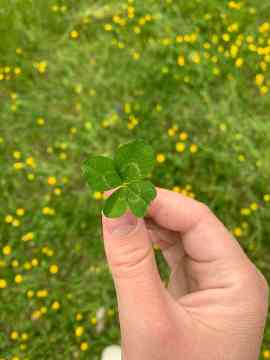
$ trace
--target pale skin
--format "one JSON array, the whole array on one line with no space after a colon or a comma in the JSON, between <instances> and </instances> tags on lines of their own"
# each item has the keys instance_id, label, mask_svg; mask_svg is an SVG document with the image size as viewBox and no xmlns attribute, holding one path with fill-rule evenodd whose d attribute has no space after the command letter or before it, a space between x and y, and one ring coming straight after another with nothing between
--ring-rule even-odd
<instances>
[{"instance_id":1,"label":"pale skin","mask_svg":"<svg viewBox=\"0 0 270 360\"><path fill-rule=\"evenodd\" d=\"M117 294L122 341L122 360L258 360L268 310L268 285L262 274L247 257L239 244L225 227L204 204L170 191L157 188L158 195L151 204L145 219L136 219L129 213L118 219L109 219L103 216L103 234L107 258L113 277ZM169 285L165 286L160 277L155 261L152 243L158 244L171 270Z\"/></svg>"}]
</instances>

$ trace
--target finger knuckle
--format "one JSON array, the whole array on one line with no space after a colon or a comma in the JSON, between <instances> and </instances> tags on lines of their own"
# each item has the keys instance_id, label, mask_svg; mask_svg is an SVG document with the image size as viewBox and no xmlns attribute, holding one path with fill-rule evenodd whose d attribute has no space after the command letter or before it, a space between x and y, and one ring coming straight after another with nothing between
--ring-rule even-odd
<instances>
[{"instance_id":1,"label":"finger knuckle","mask_svg":"<svg viewBox=\"0 0 270 360\"><path fill-rule=\"evenodd\" d=\"M208 205L206 205L206 204L202 202L198 202L198 211L200 214L201 218L204 218L209 216L212 215L212 212Z\"/></svg>"}]
</instances>

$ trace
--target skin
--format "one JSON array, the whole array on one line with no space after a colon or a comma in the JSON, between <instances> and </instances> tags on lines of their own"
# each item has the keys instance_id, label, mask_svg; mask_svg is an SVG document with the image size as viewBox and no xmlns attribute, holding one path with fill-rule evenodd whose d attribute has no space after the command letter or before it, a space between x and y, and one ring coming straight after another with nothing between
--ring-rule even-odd
<instances>
[{"instance_id":1,"label":"skin","mask_svg":"<svg viewBox=\"0 0 270 360\"><path fill-rule=\"evenodd\" d=\"M268 311L268 285L262 274L247 257L239 244L224 226L204 204L165 189L157 189L158 195L151 204L146 219L135 219L130 212L118 219L109 219L103 216L103 234L106 254L113 277L117 294L122 340L123 360L172 360L176 359L195 360L258 360ZM160 278L153 252L153 243L159 245L171 270L170 282L166 288Z\"/></svg>"}]
</instances>

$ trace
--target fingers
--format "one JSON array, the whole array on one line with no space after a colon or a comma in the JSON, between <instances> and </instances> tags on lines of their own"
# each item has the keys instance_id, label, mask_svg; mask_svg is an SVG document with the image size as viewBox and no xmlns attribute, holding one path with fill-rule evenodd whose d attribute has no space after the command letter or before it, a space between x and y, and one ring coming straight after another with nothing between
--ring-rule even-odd
<instances>
[{"instance_id":1,"label":"fingers","mask_svg":"<svg viewBox=\"0 0 270 360\"><path fill-rule=\"evenodd\" d=\"M148 212L148 216L158 224L170 230L181 233L184 249L187 255L192 259L199 262L205 262L212 261L223 258L231 258L232 256L236 259L245 257L244 253L237 241L231 235L221 222L214 216L206 206L201 203L189 198L173 192L163 189L157 189L158 195L151 205Z\"/></svg>"},{"instance_id":2,"label":"fingers","mask_svg":"<svg viewBox=\"0 0 270 360\"><path fill-rule=\"evenodd\" d=\"M148 314L149 317L154 316L158 316L162 307L164 307L164 298L165 290L159 275L154 256L151 242L145 225L144 220L135 218L130 212L118 219L110 219L103 216L102 220L103 224L103 235L106 253L115 284L119 303L120 320L125 324L132 321L137 322L137 314Z\"/></svg>"},{"instance_id":3,"label":"fingers","mask_svg":"<svg viewBox=\"0 0 270 360\"><path fill-rule=\"evenodd\" d=\"M179 233L163 228L155 223L150 219L146 219L146 224L148 232L150 236L151 241L159 246L166 261L171 270L170 277L167 289L170 294L174 299L178 299L183 296L187 294L187 286L184 265L184 260L185 254L182 242Z\"/></svg>"}]
</instances>

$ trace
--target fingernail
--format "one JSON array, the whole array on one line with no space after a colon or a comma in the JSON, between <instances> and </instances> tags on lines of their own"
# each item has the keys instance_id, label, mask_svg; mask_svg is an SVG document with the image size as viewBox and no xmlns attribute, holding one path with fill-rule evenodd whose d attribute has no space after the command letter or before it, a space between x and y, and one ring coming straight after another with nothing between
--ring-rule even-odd
<instances>
[{"instance_id":1,"label":"fingernail","mask_svg":"<svg viewBox=\"0 0 270 360\"><path fill-rule=\"evenodd\" d=\"M132 231L134 230L137 224L137 219L131 212L127 212L122 216L116 219L114 219L108 218L104 216L104 224L107 230L114 235L127 235Z\"/></svg>"}]
</instances>

